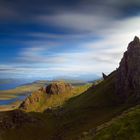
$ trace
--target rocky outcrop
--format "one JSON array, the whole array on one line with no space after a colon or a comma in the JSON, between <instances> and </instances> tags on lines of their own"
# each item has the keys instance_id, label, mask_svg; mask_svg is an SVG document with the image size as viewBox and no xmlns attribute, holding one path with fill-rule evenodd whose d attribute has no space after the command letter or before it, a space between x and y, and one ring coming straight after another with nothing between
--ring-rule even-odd
<instances>
[{"instance_id":1,"label":"rocky outcrop","mask_svg":"<svg viewBox=\"0 0 140 140\"><path fill-rule=\"evenodd\" d=\"M120 63L120 65L118 69L117 68L116 77L116 93L120 96L123 101L127 99L131 96L135 98L137 100L139 100L140 96L140 41L138 37L135 37L133 41L129 43L127 50L124 54L124 55Z\"/></svg>"},{"instance_id":2,"label":"rocky outcrop","mask_svg":"<svg viewBox=\"0 0 140 140\"><path fill-rule=\"evenodd\" d=\"M102 76L104 80L107 78L107 75L103 73L102 72Z\"/></svg>"},{"instance_id":3,"label":"rocky outcrop","mask_svg":"<svg viewBox=\"0 0 140 140\"><path fill-rule=\"evenodd\" d=\"M46 87L46 93L49 94L58 94L71 92L72 88L73 87L69 84L64 82L55 82L51 84Z\"/></svg>"},{"instance_id":4,"label":"rocky outcrop","mask_svg":"<svg viewBox=\"0 0 140 140\"><path fill-rule=\"evenodd\" d=\"M73 87L69 84L64 82L56 82L52 83L49 85L45 87L43 87L39 89L37 89L39 90L33 93L24 100L21 104L19 108L27 111L32 111L36 109L38 106L39 108L39 106L41 102L45 102L47 97L47 94L50 95L56 94L67 93L71 92L72 88Z\"/></svg>"}]
</instances>

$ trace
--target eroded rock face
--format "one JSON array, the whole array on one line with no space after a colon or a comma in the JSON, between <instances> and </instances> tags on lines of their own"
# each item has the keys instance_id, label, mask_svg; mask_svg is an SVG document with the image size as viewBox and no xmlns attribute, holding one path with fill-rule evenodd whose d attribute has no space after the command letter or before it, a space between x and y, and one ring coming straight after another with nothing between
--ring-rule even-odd
<instances>
[{"instance_id":1,"label":"eroded rock face","mask_svg":"<svg viewBox=\"0 0 140 140\"><path fill-rule=\"evenodd\" d=\"M46 93L49 94L59 94L64 93L71 92L72 88L72 86L70 84L62 82L55 82L51 84L46 87Z\"/></svg>"},{"instance_id":2,"label":"eroded rock face","mask_svg":"<svg viewBox=\"0 0 140 140\"><path fill-rule=\"evenodd\" d=\"M32 106L36 105L36 103L40 102L44 96L42 95L46 94L40 89L39 90L33 93L24 100L21 104L19 108L21 109L28 110L29 107Z\"/></svg>"},{"instance_id":3,"label":"eroded rock face","mask_svg":"<svg viewBox=\"0 0 140 140\"><path fill-rule=\"evenodd\" d=\"M140 97L140 41L138 37L135 37L133 41L129 43L127 50L124 54L124 55L120 63L120 65L117 71L116 76L116 91L118 95L122 97L122 100L124 100L131 96L135 97L135 99L139 99Z\"/></svg>"}]
</instances>

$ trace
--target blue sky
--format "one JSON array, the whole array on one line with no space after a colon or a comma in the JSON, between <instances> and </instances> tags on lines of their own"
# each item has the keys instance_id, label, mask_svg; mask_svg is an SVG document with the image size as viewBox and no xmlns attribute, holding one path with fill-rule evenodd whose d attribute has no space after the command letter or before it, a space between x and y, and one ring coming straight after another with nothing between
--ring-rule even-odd
<instances>
[{"instance_id":1,"label":"blue sky","mask_svg":"<svg viewBox=\"0 0 140 140\"><path fill-rule=\"evenodd\" d=\"M0 2L0 78L15 78L52 79L58 77L85 77L86 76L94 79L95 75L100 76L102 72L108 74L117 68L124 51L125 51L129 42L133 39L135 35L140 36L140 0L108 0L104 1L100 0L73 0L69 1L63 0L15 0L13 1L5 0Z\"/></svg>"}]
</instances>

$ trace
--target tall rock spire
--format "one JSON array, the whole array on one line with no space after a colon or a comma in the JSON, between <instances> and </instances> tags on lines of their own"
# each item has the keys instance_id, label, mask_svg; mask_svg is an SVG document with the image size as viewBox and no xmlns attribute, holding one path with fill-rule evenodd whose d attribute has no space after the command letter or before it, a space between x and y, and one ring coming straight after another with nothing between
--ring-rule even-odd
<instances>
[{"instance_id":1,"label":"tall rock spire","mask_svg":"<svg viewBox=\"0 0 140 140\"><path fill-rule=\"evenodd\" d=\"M138 37L135 37L133 41L129 43L127 50L124 54L124 55L120 63L120 65L117 71L116 76L116 91L119 96L123 99L121 100L126 100L129 96L133 96L136 99L140 98L140 41Z\"/></svg>"},{"instance_id":2,"label":"tall rock spire","mask_svg":"<svg viewBox=\"0 0 140 140\"><path fill-rule=\"evenodd\" d=\"M137 48L135 47L140 47L140 41L138 37L136 36L135 36L133 41L129 43L128 48L129 49L133 48L133 47Z\"/></svg>"}]
</instances>

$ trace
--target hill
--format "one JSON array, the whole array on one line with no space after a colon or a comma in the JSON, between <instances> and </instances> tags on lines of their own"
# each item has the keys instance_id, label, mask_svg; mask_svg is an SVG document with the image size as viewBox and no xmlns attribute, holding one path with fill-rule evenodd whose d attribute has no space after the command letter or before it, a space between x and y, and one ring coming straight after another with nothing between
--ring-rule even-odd
<instances>
[{"instance_id":1,"label":"hill","mask_svg":"<svg viewBox=\"0 0 140 140\"><path fill-rule=\"evenodd\" d=\"M35 111L40 112L44 111L44 110L49 108L50 109L54 108L59 107L65 103L68 99L78 95L87 90L91 85L92 84L88 84L81 86L72 86L72 85L67 83L63 81L56 81L58 82L53 82L47 86L45 87L43 87L38 90L34 92L28 97L23 102L20 106L20 109L22 109L27 112Z\"/></svg>"}]
</instances>

